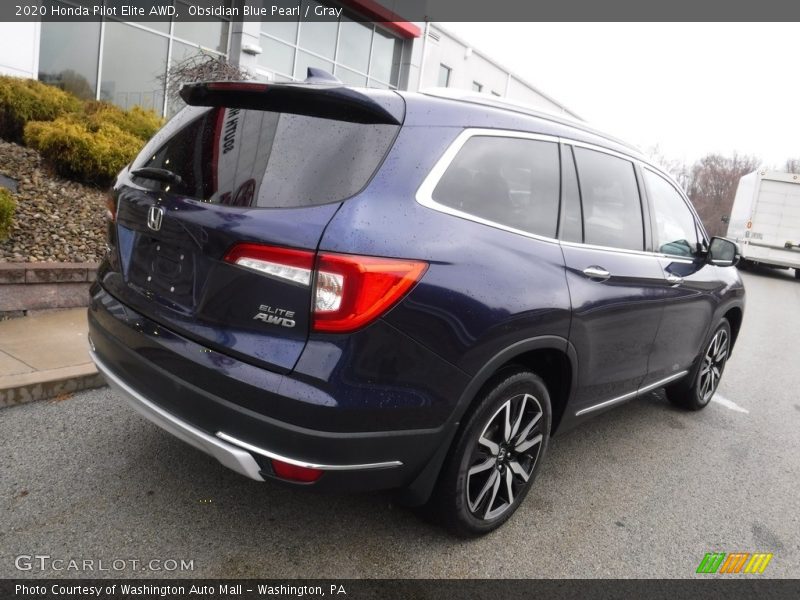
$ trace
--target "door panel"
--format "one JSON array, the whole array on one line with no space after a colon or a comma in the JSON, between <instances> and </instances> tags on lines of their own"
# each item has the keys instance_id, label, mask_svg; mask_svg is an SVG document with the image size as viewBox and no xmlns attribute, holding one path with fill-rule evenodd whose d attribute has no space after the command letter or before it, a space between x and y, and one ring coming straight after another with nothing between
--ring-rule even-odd
<instances>
[{"instance_id":1,"label":"door panel","mask_svg":"<svg viewBox=\"0 0 800 600\"><path fill-rule=\"evenodd\" d=\"M659 259L665 273L673 282L667 280L663 283L664 309L661 322L650 359L647 384L663 379L681 371L690 369L694 360L700 352L711 325L711 320L718 303L718 293L725 287L717 272L718 267L698 261L691 262L677 258L664 257Z\"/></svg>"},{"instance_id":2,"label":"door panel","mask_svg":"<svg viewBox=\"0 0 800 600\"><path fill-rule=\"evenodd\" d=\"M694 214L685 198L673 184L659 174L645 167L643 175L652 216L655 249L663 255L658 259L665 274L662 293L665 300L662 320L650 360L647 383L653 383L691 368L705 341L718 300L715 292L723 287L717 267L706 263L702 249L706 242Z\"/></svg>"},{"instance_id":3,"label":"door panel","mask_svg":"<svg viewBox=\"0 0 800 600\"><path fill-rule=\"evenodd\" d=\"M576 411L637 390L647 374L649 357L660 323L663 309L664 271L656 256L566 244L562 244L573 311L570 340L578 352L578 389L573 403ZM605 270L609 275L607 279L587 275L592 268Z\"/></svg>"}]
</instances>

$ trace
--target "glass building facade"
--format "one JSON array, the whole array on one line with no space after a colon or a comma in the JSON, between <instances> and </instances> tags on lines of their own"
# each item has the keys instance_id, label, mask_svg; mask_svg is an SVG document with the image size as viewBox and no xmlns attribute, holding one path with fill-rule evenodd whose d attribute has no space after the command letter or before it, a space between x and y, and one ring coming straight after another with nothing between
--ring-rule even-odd
<instances>
[{"instance_id":1,"label":"glass building facade","mask_svg":"<svg viewBox=\"0 0 800 600\"><path fill-rule=\"evenodd\" d=\"M168 66L200 52L227 57L231 51L231 34L234 23L222 18L204 22L131 22L106 19L100 22L42 23L41 28L38 76L40 80L58 86L83 98L109 101L126 109L136 105L167 115L174 113L177 107L169 107L163 79ZM375 24L358 22L344 13L338 21L307 22L261 22L259 40L262 51L257 60L258 71L276 81L303 80L308 67L319 67L332 73L348 85L397 89L403 41ZM82 0L48 0L50 4L77 5ZM183 0L174 0L177 9L186 11L188 3ZM308 5L312 14L317 1L304 0L302 8ZM230 56L232 63L238 64L238 57ZM193 5L203 1L192 0Z\"/></svg>"},{"instance_id":2,"label":"glass building facade","mask_svg":"<svg viewBox=\"0 0 800 600\"><path fill-rule=\"evenodd\" d=\"M99 22L41 22L24 29L13 23L0 23L0 35L5 35L19 52L0 57L0 73L37 78L85 98L109 101L125 108L139 105L167 116L174 114L183 103L172 91L163 89L169 66L189 57L205 54L226 58L232 64L248 71L257 79L281 82L305 80L308 67L317 67L332 73L347 85L418 91L436 85L505 97L532 106L576 117L575 113L435 23L399 21L385 6L395 6L382 0L225 0L226 6L241 9L245 3L296 9L296 14L313 15L319 6L341 8L337 20L249 20L217 18L199 22L185 21L133 22L107 18ZM160 0L160 4L172 3L182 15L193 5L210 4L211 0ZM47 3L68 6L96 4L97 0L42 0ZM129 4L150 5L153 0L125 0Z\"/></svg>"},{"instance_id":3,"label":"glass building facade","mask_svg":"<svg viewBox=\"0 0 800 600\"><path fill-rule=\"evenodd\" d=\"M106 100L127 109L136 105L164 114L168 112L163 79L168 65L199 52L226 56L229 50L230 22L223 19L206 22L124 22L106 18L102 22L42 23L41 29L38 78L42 81L55 85L86 99ZM79 2L51 0L50 4L74 5ZM179 10L186 7L181 0L175 0Z\"/></svg>"},{"instance_id":4,"label":"glass building facade","mask_svg":"<svg viewBox=\"0 0 800 600\"><path fill-rule=\"evenodd\" d=\"M403 41L375 24L359 22L343 13L338 21L312 22L261 22L260 44L263 51L258 60L260 67L271 73L275 81L303 80L309 67L321 68L333 74L347 85L397 89ZM303 1L300 14L305 14L307 6L310 15L320 3L310 0Z\"/></svg>"}]
</instances>

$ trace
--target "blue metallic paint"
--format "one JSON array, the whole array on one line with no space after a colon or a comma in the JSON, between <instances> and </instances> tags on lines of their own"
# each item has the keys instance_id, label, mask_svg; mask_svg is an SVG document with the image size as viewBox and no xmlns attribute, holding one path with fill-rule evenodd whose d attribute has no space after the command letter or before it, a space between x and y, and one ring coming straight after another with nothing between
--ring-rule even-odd
<instances>
[{"instance_id":1,"label":"blue metallic paint","mask_svg":"<svg viewBox=\"0 0 800 600\"><path fill-rule=\"evenodd\" d=\"M90 309L90 326L99 356L170 409L209 431L225 426L227 432L251 443L309 459L376 461L403 458L405 466L394 474L324 475L320 487L341 485L349 490L408 486L414 502L426 499L461 419L483 384L502 366L531 351L544 349L564 354L570 371L562 429L575 425L574 412L691 366L710 328L730 307L743 307L743 289L735 269L667 261L652 254L633 254L566 244L515 234L432 210L415 202L415 193L432 166L465 126L528 131L597 144L639 158L627 147L581 129L513 112L416 95L406 95L406 120L381 167L363 191L344 202L303 209L230 209L168 194L156 195L139 187L123 172L116 188L120 207L116 235L118 251L101 266ZM368 327L349 335L308 334L309 295L219 261L225 252L236 241L263 241L277 245L314 250L425 260L431 263L423 279L397 306ZM134 249L146 231L144 213L156 201L167 209L162 240L193 253L194 278L202 284L177 299L166 294L143 295L133 282ZM301 315L297 331L272 334L254 327L249 316L255 306L276 294ZM605 267L613 276L604 282L587 279L581 270L592 265ZM683 275L685 283L674 287L665 281L666 271ZM650 243L650 206L645 202L646 244Z\"/></svg>"}]
</instances>

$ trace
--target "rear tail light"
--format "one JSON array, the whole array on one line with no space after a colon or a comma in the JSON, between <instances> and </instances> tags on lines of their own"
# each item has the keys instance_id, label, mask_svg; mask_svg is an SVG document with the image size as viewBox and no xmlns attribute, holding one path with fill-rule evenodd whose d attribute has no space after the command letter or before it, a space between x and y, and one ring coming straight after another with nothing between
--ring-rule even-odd
<instances>
[{"instance_id":1,"label":"rear tail light","mask_svg":"<svg viewBox=\"0 0 800 600\"><path fill-rule=\"evenodd\" d=\"M323 472L322 470L313 468L300 466L273 459L270 461L275 475L283 479L303 483L312 483L319 479Z\"/></svg>"},{"instance_id":2,"label":"rear tail light","mask_svg":"<svg viewBox=\"0 0 800 600\"><path fill-rule=\"evenodd\" d=\"M423 275L427 267L426 263L418 261L349 255L321 254L318 258L313 310L313 327L315 331L338 332L349 332L364 326L384 313L397 303Z\"/></svg>"},{"instance_id":3,"label":"rear tail light","mask_svg":"<svg viewBox=\"0 0 800 600\"><path fill-rule=\"evenodd\" d=\"M427 268L427 263L420 261L366 256L323 253L317 255L309 251L275 247L256 244L243 243L235 245L225 256L224 260L269 276L312 287L312 327L314 331L343 333L353 331L365 326L386 312L408 293L421 278Z\"/></svg>"},{"instance_id":4,"label":"rear tail light","mask_svg":"<svg viewBox=\"0 0 800 600\"><path fill-rule=\"evenodd\" d=\"M242 243L234 246L224 257L225 261L277 278L308 286L311 282L311 275L313 267L314 257L314 252L254 244Z\"/></svg>"}]
</instances>

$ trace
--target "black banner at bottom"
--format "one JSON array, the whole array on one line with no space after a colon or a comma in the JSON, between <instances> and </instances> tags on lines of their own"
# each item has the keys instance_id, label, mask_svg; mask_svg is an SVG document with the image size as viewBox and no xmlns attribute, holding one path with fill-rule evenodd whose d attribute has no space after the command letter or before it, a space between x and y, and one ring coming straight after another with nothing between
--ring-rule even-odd
<instances>
[{"instance_id":1,"label":"black banner at bottom","mask_svg":"<svg viewBox=\"0 0 800 600\"><path fill-rule=\"evenodd\" d=\"M800 580L778 580L730 577L681 580L536 580L526 579L480 580L475 579L455 580L400 579L334 580L313 579L305 580L228 580L212 579L130 580L96 579L0 580L0 599L83 600L91 598L106 600L229 598L238 600L315 598L362 599L411 599L454 600L462 598L494 600L540 598L547 600L587 599L608 600L635 598L646 598L650 600L672 600L685 598L709 600L770 599L780 600L800 598Z\"/></svg>"}]
</instances>

